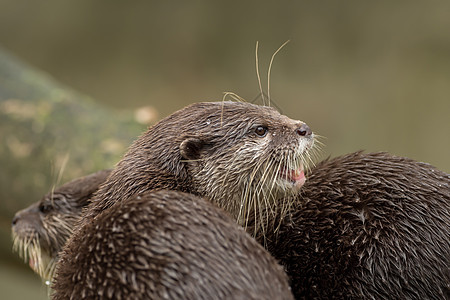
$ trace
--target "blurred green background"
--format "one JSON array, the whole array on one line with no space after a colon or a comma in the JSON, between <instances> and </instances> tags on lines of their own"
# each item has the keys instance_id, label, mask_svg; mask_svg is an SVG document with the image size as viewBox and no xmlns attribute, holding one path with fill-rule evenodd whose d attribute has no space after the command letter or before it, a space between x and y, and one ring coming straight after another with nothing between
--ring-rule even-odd
<instances>
[{"instance_id":1,"label":"blurred green background","mask_svg":"<svg viewBox=\"0 0 450 300\"><path fill-rule=\"evenodd\" d=\"M444 1L185 1L47 1L0 0L0 287L3 299L45 299L46 293L39 280L11 251L10 222L14 212L37 200L55 184L64 160L69 159L61 181L113 165L120 158L127 146L146 126L137 122L133 113L138 107L151 106L162 117L192 102L222 100L223 92L232 91L251 102L259 93L255 68L255 42L259 41L260 70L265 91L269 58L284 41L292 41L275 57L271 79L271 98L285 115L307 122L316 133L326 137L323 156L333 156L362 149L369 151L385 151L431 163L447 173L450 169L450 1Z\"/></svg>"}]
</instances>

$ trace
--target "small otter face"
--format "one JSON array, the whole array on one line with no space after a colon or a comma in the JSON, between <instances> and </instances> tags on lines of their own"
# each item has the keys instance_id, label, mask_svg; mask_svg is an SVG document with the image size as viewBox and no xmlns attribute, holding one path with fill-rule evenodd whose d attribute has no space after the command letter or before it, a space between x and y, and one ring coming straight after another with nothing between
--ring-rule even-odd
<instances>
[{"instance_id":1,"label":"small otter face","mask_svg":"<svg viewBox=\"0 0 450 300\"><path fill-rule=\"evenodd\" d=\"M216 202L230 213L239 221L245 219L249 211L258 207L258 209L277 204L275 200L287 194L294 193L305 183L304 166L310 157L309 153L314 144L314 136L310 129L305 123L291 119L281 114L272 108L245 103L224 102L217 103L214 109L207 110L203 115L197 117L197 123L193 126L196 130L180 144L181 155L186 161L188 171L193 178L200 194Z\"/></svg>"},{"instance_id":2,"label":"small otter face","mask_svg":"<svg viewBox=\"0 0 450 300\"><path fill-rule=\"evenodd\" d=\"M47 194L38 202L31 205L27 208L17 212L13 219L12 224L13 250L17 252L26 261L28 260L30 267L46 281L51 281L58 258L58 254L71 234L82 213L82 209L88 205L90 196L98 190L99 186L103 183L110 174L111 170L103 170L71 181L57 188L52 192Z\"/></svg>"},{"instance_id":3,"label":"small otter face","mask_svg":"<svg viewBox=\"0 0 450 300\"><path fill-rule=\"evenodd\" d=\"M73 227L81 214L81 207L78 203L74 205L73 201L64 194L55 192L53 195L48 194L37 203L31 205L27 208L16 213L12 223L13 249L26 261L27 259L31 268L45 280L50 280L53 275L55 264L59 252L72 232Z\"/></svg>"}]
</instances>

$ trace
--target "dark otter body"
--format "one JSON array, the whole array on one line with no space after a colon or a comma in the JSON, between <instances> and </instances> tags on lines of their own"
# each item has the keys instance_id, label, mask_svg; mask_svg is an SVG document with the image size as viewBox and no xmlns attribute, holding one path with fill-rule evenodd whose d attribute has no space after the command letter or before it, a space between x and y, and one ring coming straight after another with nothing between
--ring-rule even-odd
<instances>
[{"instance_id":1,"label":"dark otter body","mask_svg":"<svg viewBox=\"0 0 450 300\"><path fill-rule=\"evenodd\" d=\"M55 266L58 259L58 254L69 237L81 214L82 208L88 205L88 200L110 174L110 170L104 170L84 177L73 180L55 189L54 191L47 194L38 202L31 205L27 208L17 212L12 222L12 234L14 242L14 248L22 256L24 260L29 260L30 267L45 280L49 280L52 278Z\"/></svg>"},{"instance_id":2,"label":"dark otter body","mask_svg":"<svg viewBox=\"0 0 450 300\"><path fill-rule=\"evenodd\" d=\"M53 299L271 299L292 299L286 275L282 269L270 255L252 238L219 209L206 201L193 195L171 191L160 191L144 194L114 205L98 215L93 222L83 227L82 234L74 238L69 246L65 248L65 254L58 267L55 282Z\"/></svg>"},{"instance_id":3,"label":"dark otter body","mask_svg":"<svg viewBox=\"0 0 450 300\"><path fill-rule=\"evenodd\" d=\"M292 205L288 216L284 218L279 229L274 230L280 223L280 218L273 218L264 238L260 232L257 238L285 268L290 278L294 296L298 299L320 298L325 299L450 299L450 175L440 171L429 165L383 153L365 154L358 152L322 162L312 169L304 186Z\"/></svg>"}]
</instances>

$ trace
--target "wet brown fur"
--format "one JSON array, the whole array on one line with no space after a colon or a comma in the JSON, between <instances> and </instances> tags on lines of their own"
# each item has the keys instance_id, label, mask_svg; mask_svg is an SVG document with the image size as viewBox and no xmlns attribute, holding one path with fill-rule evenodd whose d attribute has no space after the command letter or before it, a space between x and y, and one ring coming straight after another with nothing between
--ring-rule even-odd
<instances>
[{"instance_id":1,"label":"wet brown fur","mask_svg":"<svg viewBox=\"0 0 450 300\"><path fill-rule=\"evenodd\" d=\"M203 196L228 211L239 223L252 225L249 229L286 268L291 280L294 293L297 298L412 298L448 296L448 273L449 175L439 171L428 165L385 154L353 154L323 162L312 171L301 193L296 197L285 196L279 205L271 206L263 202L253 202L255 209L248 209L244 215L238 214L239 200L245 197L247 182L258 192L258 186L271 184L261 179L266 173L253 170L261 166L250 159L256 156L258 161L280 161L300 139L292 136L293 127L302 123L296 123L273 110L243 103L199 103L179 111L157 124L134 143L109 180L98 193L86 216L87 221L107 208L132 196L149 190L166 188L184 191ZM269 141L261 146L254 134L254 126L267 125L272 130ZM281 200L279 193L261 189L261 194ZM423 241L422 237L429 237L429 241Z\"/></svg>"},{"instance_id":2,"label":"wet brown fur","mask_svg":"<svg viewBox=\"0 0 450 300\"><path fill-rule=\"evenodd\" d=\"M383 153L366 154L358 152L322 162L309 172L308 178L300 193L294 200L288 215L280 221L281 212L275 212L265 234L260 232L256 237L285 268L290 278L294 296L299 299L450 299L450 175L427 164ZM249 232L254 232L250 225Z\"/></svg>"},{"instance_id":3,"label":"wet brown fur","mask_svg":"<svg viewBox=\"0 0 450 300\"><path fill-rule=\"evenodd\" d=\"M21 256L24 260L33 259L37 265L34 269L44 280L50 280L53 275L55 265L58 259L58 254L69 237L82 212L82 208L87 206L89 199L92 195L105 180L110 173L110 170L104 170L66 183L47 194L39 201L16 213L12 226L12 234L14 242L14 250L18 251Z\"/></svg>"},{"instance_id":4,"label":"wet brown fur","mask_svg":"<svg viewBox=\"0 0 450 300\"><path fill-rule=\"evenodd\" d=\"M123 202L119 202L101 213L90 223L83 227L80 235L76 236L68 246L58 268L54 286L55 292L52 299L233 299L292 299L286 274L271 256L252 238L223 212L209 202L190 194L172 191L148 192Z\"/></svg>"}]
</instances>

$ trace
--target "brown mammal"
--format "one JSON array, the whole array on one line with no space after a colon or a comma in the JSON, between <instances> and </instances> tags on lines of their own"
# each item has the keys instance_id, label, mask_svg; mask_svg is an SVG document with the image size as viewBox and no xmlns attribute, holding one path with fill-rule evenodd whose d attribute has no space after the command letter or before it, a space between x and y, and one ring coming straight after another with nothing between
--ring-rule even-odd
<instances>
[{"instance_id":1,"label":"brown mammal","mask_svg":"<svg viewBox=\"0 0 450 300\"><path fill-rule=\"evenodd\" d=\"M285 268L290 277L292 290L297 299L319 298L324 299L450 299L450 175L440 171L427 164L383 153L366 154L359 152L321 162L307 174L308 179L299 194L292 203L289 214L280 223L279 216L285 216L285 212L274 213L265 235L260 232L256 237Z\"/></svg>"},{"instance_id":2,"label":"brown mammal","mask_svg":"<svg viewBox=\"0 0 450 300\"><path fill-rule=\"evenodd\" d=\"M53 299L230 299L293 299L285 273L272 257L249 235L221 210L205 200L190 194L172 191L160 191L145 193L114 205L101 213L90 223L83 227L82 232L64 249L65 255L60 261L55 279Z\"/></svg>"},{"instance_id":3,"label":"brown mammal","mask_svg":"<svg viewBox=\"0 0 450 300\"><path fill-rule=\"evenodd\" d=\"M16 213L12 222L12 231L14 250L18 251L24 260L28 260L30 267L46 281L51 280L54 272L55 265L58 259L58 254L69 237L82 212L82 208L88 205L88 200L98 188L100 184L104 182L110 173L110 170L103 170L71 181L55 189L54 191L47 194L38 202Z\"/></svg>"}]
</instances>

